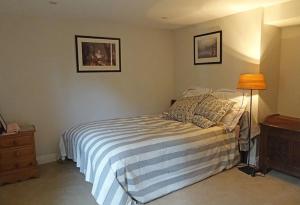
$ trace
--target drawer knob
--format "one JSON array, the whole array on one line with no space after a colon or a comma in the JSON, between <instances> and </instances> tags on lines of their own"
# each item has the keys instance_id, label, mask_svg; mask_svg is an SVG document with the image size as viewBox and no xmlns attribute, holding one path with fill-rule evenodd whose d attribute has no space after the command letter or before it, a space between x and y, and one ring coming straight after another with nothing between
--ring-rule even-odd
<instances>
[{"instance_id":1,"label":"drawer knob","mask_svg":"<svg viewBox=\"0 0 300 205\"><path fill-rule=\"evenodd\" d=\"M16 157L19 157L20 156L20 152L18 151L16 151L15 154Z\"/></svg>"},{"instance_id":2,"label":"drawer knob","mask_svg":"<svg viewBox=\"0 0 300 205\"><path fill-rule=\"evenodd\" d=\"M15 140L13 140L13 145L16 146L17 145L17 141Z\"/></svg>"},{"instance_id":3,"label":"drawer knob","mask_svg":"<svg viewBox=\"0 0 300 205\"><path fill-rule=\"evenodd\" d=\"M15 168L19 168L19 164L15 164Z\"/></svg>"}]
</instances>

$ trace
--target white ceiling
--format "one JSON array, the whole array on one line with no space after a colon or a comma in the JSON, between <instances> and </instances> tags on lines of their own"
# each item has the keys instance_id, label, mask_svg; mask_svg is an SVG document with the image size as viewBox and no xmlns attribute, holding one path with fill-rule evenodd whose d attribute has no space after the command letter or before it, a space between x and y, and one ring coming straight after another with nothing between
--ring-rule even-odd
<instances>
[{"instance_id":1,"label":"white ceiling","mask_svg":"<svg viewBox=\"0 0 300 205\"><path fill-rule=\"evenodd\" d=\"M290 0L49 0L58 4L54 5L50 4L48 0L0 0L0 15L32 16L54 18L90 19L121 23L143 25L169 29L182 27L188 25L202 22L244 11L260 7L264 7L288 1ZM166 16L166 20L161 18Z\"/></svg>"}]
</instances>

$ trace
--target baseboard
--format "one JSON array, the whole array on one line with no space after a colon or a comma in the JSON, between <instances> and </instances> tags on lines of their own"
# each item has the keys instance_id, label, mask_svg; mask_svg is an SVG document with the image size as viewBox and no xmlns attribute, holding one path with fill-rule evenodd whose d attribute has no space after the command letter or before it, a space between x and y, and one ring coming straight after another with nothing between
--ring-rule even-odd
<instances>
[{"instance_id":1,"label":"baseboard","mask_svg":"<svg viewBox=\"0 0 300 205\"><path fill-rule=\"evenodd\" d=\"M48 163L56 161L58 158L57 154L55 153L51 153L53 154L41 155L37 156L37 161L39 165Z\"/></svg>"}]
</instances>

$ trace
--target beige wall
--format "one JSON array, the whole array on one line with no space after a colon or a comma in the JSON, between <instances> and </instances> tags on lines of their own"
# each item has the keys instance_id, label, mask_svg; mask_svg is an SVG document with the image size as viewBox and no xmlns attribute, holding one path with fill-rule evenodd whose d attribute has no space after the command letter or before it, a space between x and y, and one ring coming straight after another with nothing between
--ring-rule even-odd
<instances>
[{"instance_id":1,"label":"beige wall","mask_svg":"<svg viewBox=\"0 0 300 205\"><path fill-rule=\"evenodd\" d=\"M249 72L254 73L259 71L261 43L261 34L263 15L263 9L258 9L238 14L207 22L181 29L175 31L175 72L176 92L178 96L185 88L198 85L198 86L214 88L225 88L234 89L236 88L240 73L245 73ZM199 65L193 65L193 36L209 32L215 31L218 30L223 30L223 64ZM256 108L253 110L257 112L257 96L255 96L254 103Z\"/></svg>"},{"instance_id":2,"label":"beige wall","mask_svg":"<svg viewBox=\"0 0 300 205\"><path fill-rule=\"evenodd\" d=\"M279 113L282 114L296 117L300 118L300 58L299 53L300 55L300 25L295 27L282 28L281 51L280 76L279 86L278 109Z\"/></svg>"},{"instance_id":3,"label":"beige wall","mask_svg":"<svg viewBox=\"0 0 300 205\"><path fill-rule=\"evenodd\" d=\"M173 36L170 31L156 30L95 22L86 22L64 20L56 21L42 19L0 18L0 43L1 47L0 54L0 113L9 121L16 121L26 123L33 123L37 127L36 139L38 156L43 155L41 159L46 160L54 156L57 151L59 138L65 129L77 123L110 118L141 115L140 114L160 113L167 108L170 100L174 96L173 43ZM122 59L122 73L76 73L74 34L116 37L121 37Z\"/></svg>"},{"instance_id":4,"label":"beige wall","mask_svg":"<svg viewBox=\"0 0 300 205\"><path fill-rule=\"evenodd\" d=\"M261 54L260 72L264 74L267 86L267 90L261 91L260 92L258 116L260 122L263 121L266 116L272 114L277 113L278 96L279 82L280 61L281 43L281 29L275 26L263 25L262 30Z\"/></svg>"},{"instance_id":5,"label":"beige wall","mask_svg":"<svg viewBox=\"0 0 300 205\"><path fill-rule=\"evenodd\" d=\"M157 30L138 27L106 23L63 20L59 21L31 18L24 19L18 18L0 19L0 43L3 49L0 50L0 111L7 120L35 124L37 128L37 148L41 161L51 160L57 151L58 139L65 129L75 124L94 120L154 113L159 113L167 108L172 97L179 96L184 89L194 86L235 89L240 73L253 72L261 72L265 74L268 90L260 92L260 98L254 95L254 117L258 116L260 121L267 115L275 112L300 117L300 87L299 70L300 62L299 57L300 27L283 28L281 38L281 29L271 26L263 25L263 9L258 9L171 31ZM86 35L120 37L122 49L122 73L76 73L76 66L74 42L74 34ZM193 36L217 30L223 30L223 63L210 65L193 65Z\"/></svg>"},{"instance_id":6,"label":"beige wall","mask_svg":"<svg viewBox=\"0 0 300 205\"><path fill-rule=\"evenodd\" d=\"M300 23L300 1L298 0L290 0L288 1L280 4L276 4L272 6L266 7L264 10L264 20L265 24L267 24L277 26L284 26L299 25Z\"/></svg>"}]
</instances>

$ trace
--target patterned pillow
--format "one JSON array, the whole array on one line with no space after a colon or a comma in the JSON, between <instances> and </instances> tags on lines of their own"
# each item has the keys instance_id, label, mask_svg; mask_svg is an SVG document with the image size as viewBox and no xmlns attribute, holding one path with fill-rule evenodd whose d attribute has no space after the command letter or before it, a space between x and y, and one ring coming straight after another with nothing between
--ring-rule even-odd
<instances>
[{"instance_id":1,"label":"patterned pillow","mask_svg":"<svg viewBox=\"0 0 300 205\"><path fill-rule=\"evenodd\" d=\"M170 108L166 117L166 119L175 120L182 122L191 122L193 117L196 106L208 95L198 95L200 96L186 97L182 98L176 101Z\"/></svg>"},{"instance_id":2,"label":"patterned pillow","mask_svg":"<svg viewBox=\"0 0 300 205\"><path fill-rule=\"evenodd\" d=\"M217 124L216 123L211 121L206 118L205 118L200 115L194 115L193 118L192 123L202 128L208 128L213 126Z\"/></svg>"},{"instance_id":3,"label":"patterned pillow","mask_svg":"<svg viewBox=\"0 0 300 205\"><path fill-rule=\"evenodd\" d=\"M205 118L215 123L219 123L223 116L232 108L235 103L235 102L228 100L224 99L220 99L214 96L210 95L204 99L195 109L195 114L200 115Z\"/></svg>"}]
</instances>

